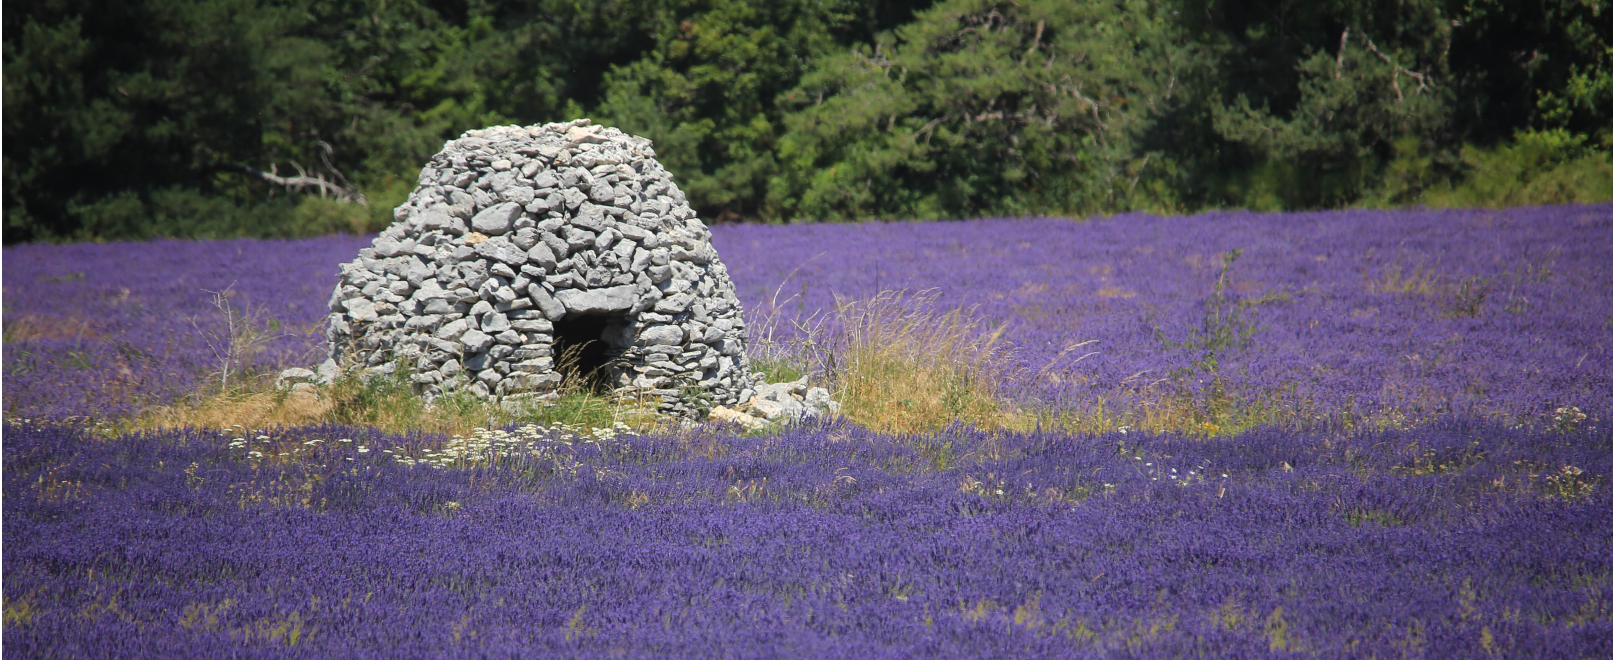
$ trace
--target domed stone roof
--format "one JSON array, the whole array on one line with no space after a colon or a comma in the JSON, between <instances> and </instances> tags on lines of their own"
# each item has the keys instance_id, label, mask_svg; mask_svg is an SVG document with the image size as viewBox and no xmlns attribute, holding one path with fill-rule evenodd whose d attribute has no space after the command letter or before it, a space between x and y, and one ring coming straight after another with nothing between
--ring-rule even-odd
<instances>
[{"instance_id":1,"label":"domed stone roof","mask_svg":"<svg viewBox=\"0 0 1615 660\"><path fill-rule=\"evenodd\" d=\"M752 396L744 319L727 271L710 242L710 234L656 158L650 141L583 120L526 127L508 126L469 131L446 145L422 170L410 199L395 210L395 221L351 262L341 266L341 281L331 297L328 336L332 358L340 365L389 372L403 365L420 394L430 399L459 388L486 399L507 401L551 397L569 374L623 394L650 395L664 413L689 414L698 408L743 403Z\"/></svg>"}]
</instances>

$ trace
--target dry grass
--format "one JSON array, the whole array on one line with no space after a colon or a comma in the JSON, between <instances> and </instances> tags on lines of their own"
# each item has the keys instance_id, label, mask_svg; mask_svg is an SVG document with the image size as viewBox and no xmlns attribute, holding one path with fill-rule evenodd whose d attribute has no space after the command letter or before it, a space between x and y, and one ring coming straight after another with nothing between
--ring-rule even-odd
<instances>
[{"instance_id":1,"label":"dry grass","mask_svg":"<svg viewBox=\"0 0 1615 660\"><path fill-rule=\"evenodd\" d=\"M250 428L267 428L277 426L294 426L325 421L334 403L328 396L259 391L218 394L195 401L157 407L147 411L137 423L138 427L148 429L172 428L186 426L215 428L241 425Z\"/></svg>"},{"instance_id":2,"label":"dry grass","mask_svg":"<svg viewBox=\"0 0 1615 660\"><path fill-rule=\"evenodd\" d=\"M924 292L912 296L888 290L867 301L838 303L835 334L821 360L828 370L844 415L854 422L874 430L904 434L931 433L958 422L984 428L1012 427L1012 415L1001 400L999 388L1009 374L1006 347L999 342L1003 327L987 331L972 309L937 311L935 293Z\"/></svg>"},{"instance_id":3,"label":"dry grass","mask_svg":"<svg viewBox=\"0 0 1615 660\"><path fill-rule=\"evenodd\" d=\"M350 375L332 384L301 392L275 391L264 378L233 390L201 395L170 405L151 409L132 424L136 429L160 429L186 426L220 428L236 425L257 429L325 423L372 427L391 433L422 432L464 436L479 428L495 428L512 424L557 422L586 428L611 427L619 421L639 430L659 423L638 401L617 399L579 387L575 382L564 384L559 397L549 405L530 407L513 412L465 394L444 396L427 405L412 390L406 377L397 375L365 379Z\"/></svg>"},{"instance_id":4,"label":"dry grass","mask_svg":"<svg viewBox=\"0 0 1615 660\"><path fill-rule=\"evenodd\" d=\"M86 319L73 317L66 318L50 317L32 314L8 315L4 319L2 335L5 344L22 341L44 339L90 339L101 338L105 336Z\"/></svg>"}]
</instances>

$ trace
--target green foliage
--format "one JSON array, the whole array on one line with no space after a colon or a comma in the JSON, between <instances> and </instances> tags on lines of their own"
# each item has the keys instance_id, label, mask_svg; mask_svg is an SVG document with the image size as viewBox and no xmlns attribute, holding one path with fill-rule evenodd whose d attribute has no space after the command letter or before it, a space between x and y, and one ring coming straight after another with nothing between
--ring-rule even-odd
<instances>
[{"instance_id":1,"label":"green foliage","mask_svg":"<svg viewBox=\"0 0 1615 660\"><path fill-rule=\"evenodd\" d=\"M1043 0L652 0L479 0L463 3L373 0L39 0L4 12L3 204L5 242L285 235L377 231L410 191L421 163L460 131L489 125L567 120L585 114L651 139L698 212L709 221L974 216L988 214L1083 214L1134 209L1175 212L1222 206L1289 209L1366 205L1510 205L1610 199L1610 56L1608 1L1327 0L1319 3L1110 0L1093 4ZM248 170L320 176L366 196L368 205L346 205L272 184Z\"/></svg>"},{"instance_id":2,"label":"green foliage","mask_svg":"<svg viewBox=\"0 0 1615 660\"><path fill-rule=\"evenodd\" d=\"M681 185L693 207L711 219L756 216L776 166L776 146L783 115L773 99L792 86L810 62L833 49L832 34L854 18L843 10L843 3L801 1L758 3L719 0L715 2L668 3L658 9L652 22L656 43L643 59L612 69L604 76L602 105L596 110L604 122L655 140L660 160L680 177Z\"/></svg>"},{"instance_id":3,"label":"green foliage","mask_svg":"<svg viewBox=\"0 0 1615 660\"><path fill-rule=\"evenodd\" d=\"M827 56L781 99L793 108L778 150L782 173L770 183L769 202L786 218L944 217L998 213L1076 213L1124 207L1147 160L1135 150L1135 136L1174 101L1175 78L1196 64L1191 52L1173 41L1174 28L1164 13L1143 2L1071 3L1051 0L1018 3L975 0L954 0L920 13L914 22L878 39L874 45Z\"/></svg>"},{"instance_id":4,"label":"green foliage","mask_svg":"<svg viewBox=\"0 0 1615 660\"><path fill-rule=\"evenodd\" d=\"M1151 172L1179 191L1187 207L1236 206L1267 210L1420 203L1425 188L1460 184L1475 167L1464 144L1499 145L1526 127L1564 128L1595 143L1608 143L1610 53L1607 2L1568 0L1524 4L1485 0L1458 5L1437 0L1381 1L1341 0L1300 5L1259 1L1242 5L1184 2L1183 27L1215 55L1207 78L1189 82L1192 98L1145 140L1170 162ZM1579 183L1597 176L1590 171L1567 177ZM1472 203L1496 203L1484 192ZM1564 180L1560 190L1577 184Z\"/></svg>"},{"instance_id":5,"label":"green foliage","mask_svg":"<svg viewBox=\"0 0 1615 660\"><path fill-rule=\"evenodd\" d=\"M1291 209L1348 204L1374 185L1382 162L1399 142L1409 138L1426 141L1416 146L1424 153L1438 146L1453 96L1447 80L1452 25L1435 2L1368 3L1346 2L1313 3L1281 16L1224 14L1223 28L1211 41L1219 51L1217 94L1204 99L1210 130L1227 148L1212 159L1226 166L1212 169L1206 160L1196 164L1208 174L1207 201L1260 208Z\"/></svg>"},{"instance_id":6,"label":"green foliage","mask_svg":"<svg viewBox=\"0 0 1615 660\"><path fill-rule=\"evenodd\" d=\"M793 382L808 374L810 370L803 360L792 359L788 356L779 356L774 358L754 358L751 363L751 370L755 373L763 374L768 382L772 383L787 382Z\"/></svg>"},{"instance_id":7,"label":"green foliage","mask_svg":"<svg viewBox=\"0 0 1615 660\"><path fill-rule=\"evenodd\" d=\"M1585 137L1560 128L1543 131L1521 131L1512 141L1490 149L1467 148L1461 161L1464 171L1456 183L1441 182L1425 190L1419 201L1430 206L1492 206L1496 207L1584 202L1606 202L1612 199L1611 154L1607 145L1600 149L1589 146Z\"/></svg>"}]
</instances>

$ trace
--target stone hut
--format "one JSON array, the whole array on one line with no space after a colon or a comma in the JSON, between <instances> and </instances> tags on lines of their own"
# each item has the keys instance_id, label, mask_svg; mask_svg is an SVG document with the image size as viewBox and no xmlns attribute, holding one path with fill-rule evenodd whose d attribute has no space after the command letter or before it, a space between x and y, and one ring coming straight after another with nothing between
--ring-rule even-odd
<instances>
[{"instance_id":1,"label":"stone hut","mask_svg":"<svg viewBox=\"0 0 1615 660\"><path fill-rule=\"evenodd\" d=\"M648 396L661 412L688 415L698 408L745 403L758 385L749 368L744 320L730 279L710 241L710 234L656 158L650 141L582 120L565 123L472 130L449 143L423 168L410 199L395 210L395 221L351 262L341 266L341 281L331 297L328 337L336 366L383 372L406 368L419 394L430 399L457 389L502 402L550 398L567 377L622 394Z\"/></svg>"}]
</instances>

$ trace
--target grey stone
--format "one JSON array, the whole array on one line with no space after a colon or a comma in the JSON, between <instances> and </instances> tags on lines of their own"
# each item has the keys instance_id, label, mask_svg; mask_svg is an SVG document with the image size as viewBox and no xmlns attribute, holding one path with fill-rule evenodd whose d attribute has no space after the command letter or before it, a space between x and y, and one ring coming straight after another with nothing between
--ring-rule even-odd
<instances>
[{"instance_id":1,"label":"grey stone","mask_svg":"<svg viewBox=\"0 0 1615 660\"><path fill-rule=\"evenodd\" d=\"M586 314L599 314L626 311L632 306L636 298L632 286L618 286L604 289L586 290L567 290L557 292L555 297L566 309L567 313Z\"/></svg>"},{"instance_id":2,"label":"grey stone","mask_svg":"<svg viewBox=\"0 0 1615 660\"><path fill-rule=\"evenodd\" d=\"M504 202L478 212L471 220L471 226L473 230L486 235L493 236L502 235L510 230L511 225L523 210L519 204L512 202Z\"/></svg>"},{"instance_id":3,"label":"grey stone","mask_svg":"<svg viewBox=\"0 0 1615 660\"><path fill-rule=\"evenodd\" d=\"M679 293L656 303L653 309L659 313L668 314L678 314L687 311L694 299L689 293Z\"/></svg>"},{"instance_id":4,"label":"grey stone","mask_svg":"<svg viewBox=\"0 0 1615 660\"><path fill-rule=\"evenodd\" d=\"M449 205L446 211L449 216L463 220L469 220L472 216L475 205L474 199L468 194L459 190L455 190L450 193ZM463 225L459 225L463 229Z\"/></svg>"},{"instance_id":5,"label":"grey stone","mask_svg":"<svg viewBox=\"0 0 1615 660\"><path fill-rule=\"evenodd\" d=\"M435 207L422 213L419 217L420 225L423 231L432 231L441 230L451 225L453 219L443 210L447 207Z\"/></svg>"},{"instance_id":6,"label":"grey stone","mask_svg":"<svg viewBox=\"0 0 1615 660\"><path fill-rule=\"evenodd\" d=\"M495 305L496 310L502 312L511 312L531 308L534 304L530 298L518 295L516 298L508 302L500 303Z\"/></svg>"},{"instance_id":7,"label":"grey stone","mask_svg":"<svg viewBox=\"0 0 1615 660\"><path fill-rule=\"evenodd\" d=\"M564 316L566 312L565 306L554 298L550 293L536 283L528 286L528 296L549 321L558 320Z\"/></svg>"},{"instance_id":8,"label":"grey stone","mask_svg":"<svg viewBox=\"0 0 1615 660\"><path fill-rule=\"evenodd\" d=\"M527 261L526 251L518 249L515 245L502 237L496 237L480 243L475 248L478 255L486 259L495 260L510 266L519 266Z\"/></svg>"},{"instance_id":9,"label":"grey stone","mask_svg":"<svg viewBox=\"0 0 1615 660\"><path fill-rule=\"evenodd\" d=\"M455 339L466 332L469 328L468 322L464 319L456 319L441 326L434 334L437 338L448 340Z\"/></svg>"},{"instance_id":10,"label":"grey stone","mask_svg":"<svg viewBox=\"0 0 1615 660\"><path fill-rule=\"evenodd\" d=\"M479 353L487 350L494 342L494 338L478 330L472 329L465 332L460 338L460 343L464 346L466 351L470 353Z\"/></svg>"},{"instance_id":11,"label":"grey stone","mask_svg":"<svg viewBox=\"0 0 1615 660\"><path fill-rule=\"evenodd\" d=\"M553 233L547 233L541 236L541 240L550 250L555 260L564 259L570 252L570 245L565 239L558 235ZM553 273L553 267L546 267Z\"/></svg>"},{"instance_id":12,"label":"grey stone","mask_svg":"<svg viewBox=\"0 0 1615 660\"><path fill-rule=\"evenodd\" d=\"M376 306L371 300L364 298L354 298L343 301L343 305L348 311L348 316L351 321L360 323L373 321L378 317Z\"/></svg>"},{"instance_id":13,"label":"grey stone","mask_svg":"<svg viewBox=\"0 0 1615 660\"><path fill-rule=\"evenodd\" d=\"M446 298L437 298L428 300L422 310L424 314L438 315L454 313L460 303Z\"/></svg>"},{"instance_id":14,"label":"grey stone","mask_svg":"<svg viewBox=\"0 0 1615 660\"><path fill-rule=\"evenodd\" d=\"M597 205L585 202L580 205L577 215L571 219L571 223L595 233L602 231L606 225L604 209Z\"/></svg>"},{"instance_id":15,"label":"grey stone","mask_svg":"<svg viewBox=\"0 0 1615 660\"><path fill-rule=\"evenodd\" d=\"M275 384L275 389L280 390L288 389L295 384L306 384L307 382L316 380L317 374L312 370L294 367L282 371L279 375Z\"/></svg>"},{"instance_id":16,"label":"grey stone","mask_svg":"<svg viewBox=\"0 0 1615 660\"><path fill-rule=\"evenodd\" d=\"M525 251L531 250L538 242L539 230L532 228L524 228L516 231L510 241L519 249Z\"/></svg>"},{"instance_id":17,"label":"grey stone","mask_svg":"<svg viewBox=\"0 0 1615 660\"><path fill-rule=\"evenodd\" d=\"M484 333L495 334L511 329L511 324L504 314L497 312L489 312L481 318L481 329Z\"/></svg>"},{"instance_id":18,"label":"grey stone","mask_svg":"<svg viewBox=\"0 0 1615 660\"><path fill-rule=\"evenodd\" d=\"M551 322L545 319L519 320L511 319L510 324L511 328L523 332L542 332L547 333L552 332L554 328Z\"/></svg>"},{"instance_id":19,"label":"grey stone","mask_svg":"<svg viewBox=\"0 0 1615 660\"><path fill-rule=\"evenodd\" d=\"M383 257L391 257L401 253L401 249L400 242L383 237L378 237L373 244L377 254Z\"/></svg>"},{"instance_id":20,"label":"grey stone","mask_svg":"<svg viewBox=\"0 0 1615 660\"><path fill-rule=\"evenodd\" d=\"M553 271L557 265L557 259L551 247L547 243L539 242L528 250L527 257L529 262L535 264L547 271Z\"/></svg>"},{"instance_id":21,"label":"grey stone","mask_svg":"<svg viewBox=\"0 0 1615 660\"><path fill-rule=\"evenodd\" d=\"M831 399L829 392L823 387L815 387L807 390L804 399L804 403L811 416L818 416L833 415L839 413L839 404Z\"/></svg>"},{"instance_id":22,"label":"grey stone","mask_svg":"<svg viewBox=\"0 0 1615 660\"><path fill-rule=\"evenodd\" d=\"M327 359L316 368L317 378L317 382L321 384L331 384L340 376L340 368L334 359Z\"/></svg>"},{"instance_id":23,"label":"grey stone","mask_svg":"<svg viewBox=\"0 0 1615 660\"><path fill-rule=\"evenodd\" d=\"M640 337L644 344L651 345L677 346L683 343L685 332L677 325L663 325L649 328L640 333Z\"/></svg>"}]
</instances>

